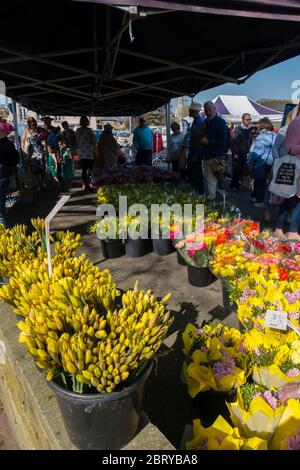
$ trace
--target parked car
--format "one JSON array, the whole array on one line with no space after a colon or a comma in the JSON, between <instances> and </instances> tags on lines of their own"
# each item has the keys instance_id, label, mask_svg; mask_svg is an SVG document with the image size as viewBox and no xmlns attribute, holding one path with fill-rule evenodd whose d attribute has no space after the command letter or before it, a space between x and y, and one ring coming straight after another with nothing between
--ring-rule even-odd
<instances>
[{"instance_id":1,"label":"parked car","mask_svg":"<svg viewBox=\"0 0 300 470\"><path fill-rule=\"evenodd\" d=\"M118 131L115 136L116 139L119 145L123 147L129 147L130 142L130 138L131 134L130 131Z\"/></svg>"}]
</instances>

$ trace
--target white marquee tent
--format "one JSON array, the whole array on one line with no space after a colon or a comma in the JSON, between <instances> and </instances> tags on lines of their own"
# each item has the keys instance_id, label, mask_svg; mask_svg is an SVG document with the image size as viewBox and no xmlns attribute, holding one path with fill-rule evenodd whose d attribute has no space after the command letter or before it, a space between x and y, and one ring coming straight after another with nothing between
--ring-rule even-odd
<instances>
[{"instance_id":1,"label":"white marquee tent","mask_svg":"<svg viewBox=\"0 0 300 470\"><path fill-rule=\"evenodd\" d=\"M221 116L227 121L232 121L230 122L236 123L241 121L241 117L243 113L248 113L251 115L253 122L256 122L263 117L267 117L274 123L281 123L283 114L275 110L262 105L258 103L246 96L224 95L219 95L215 99L211 100L216 104L217 113Z\"/></svg>"}]
</instances>

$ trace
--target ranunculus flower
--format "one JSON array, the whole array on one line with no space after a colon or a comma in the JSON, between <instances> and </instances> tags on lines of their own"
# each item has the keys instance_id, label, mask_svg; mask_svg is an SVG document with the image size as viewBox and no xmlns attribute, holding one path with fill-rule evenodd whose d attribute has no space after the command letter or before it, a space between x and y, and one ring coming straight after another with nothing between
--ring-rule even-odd
<instances>
[{"instance_id":1,"label":"ranunculus flower","mask_svg":"<svg viewBox=\"0 0 300 470\"><path fill-rule=\"evenodd\" d=\"M289 276L287 271L283 268L279 268L279 277L280 281L288 280L288 278Z\"/></svg>"}]
</instances>

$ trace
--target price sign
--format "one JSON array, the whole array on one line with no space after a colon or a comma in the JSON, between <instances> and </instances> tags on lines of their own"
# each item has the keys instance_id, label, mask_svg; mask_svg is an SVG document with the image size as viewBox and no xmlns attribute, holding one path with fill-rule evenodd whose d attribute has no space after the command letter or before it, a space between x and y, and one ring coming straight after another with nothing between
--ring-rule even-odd
<instances>
[{"instance_id":1,"label":"price sign","mask_svg":"<svg viewBox=\"0 0 300 470\"><path fill-rule=\"evenodd\" d=\"M69 200L70 196L65 195L60 198L60 199L45 219L45 225L46 243L46 247L48 263L48 270L49 276L51 279L52 273L52 263L50 245L50 222L67 201Z\"/></svg>"},{"instance_id":2,"label":"price sign","mask_svg":"<svg viewBox=\"0 0 300 470\"><path fill-rule=\"evenodd\" d=\"M265 318L265 327L274 328L274 329L283 330L287 330L287 313L279 311L273 310L267 310Z\"/></svg>"}]
</instances>

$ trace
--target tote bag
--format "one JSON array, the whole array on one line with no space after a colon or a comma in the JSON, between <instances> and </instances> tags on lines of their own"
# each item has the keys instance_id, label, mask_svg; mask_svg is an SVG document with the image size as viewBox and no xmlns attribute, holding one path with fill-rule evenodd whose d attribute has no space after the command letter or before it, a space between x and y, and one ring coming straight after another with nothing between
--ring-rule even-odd
<instances>
[{"instance_id":1,"label":"tote bag","mask_svg":"<svg viewBox=\"0 0 300 470\"><path fill-rule=\"evenodd\" d=\"M271 193L284 198L290 198L296 195L297 191L297 180L300 174L300 161L290 154L285 156L274 160L273 175L271 182L269 186L269 190Z\"/></svg>"}]
</instances>

